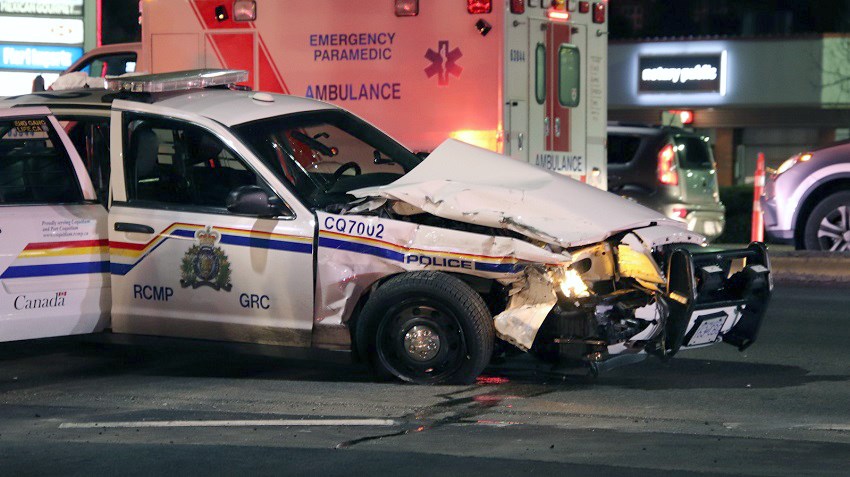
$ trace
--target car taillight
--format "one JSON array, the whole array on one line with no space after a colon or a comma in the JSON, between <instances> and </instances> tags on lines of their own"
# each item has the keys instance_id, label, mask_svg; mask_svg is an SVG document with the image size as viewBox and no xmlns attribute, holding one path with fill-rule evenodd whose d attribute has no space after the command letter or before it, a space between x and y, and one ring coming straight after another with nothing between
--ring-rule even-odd
<instances>
[{"instance_id":1,"label":"car taillight","mask_svg":"<svg viewBox=\"0 0 850 477\"><path fill-rule=\"evenodd\" d=\"M676 218L682 219L686 219L688 214L688 210L686 208L682 207L673 207L672 210L672 215Z\"/></svg>"},{"instance_id":2,"label":"car taillight","mask_svg":"<svg viewBox=\"0 0 850 477\"><path fill-rule=\"evenodd\" d=\"M588 13L589 11L589 2L585 1L580 1L579 4L579 12L582 13Z\"/></svg>"},{"instance_id":3,"label":"car taillight","mask_svg":"<svg viewBox=\"0 0 850 477\"><path fill-rule=\"evenodd\" d=\"M467 5L468 13L472 14L476 14L489 13L492 11L492 0L467 0Z\"/></svg>"},{"instance_id":4,"label":"car taillight","mask_svg":"<svg viewBox=\"0 0 850 477\"><path fill-rule=\"evenodd\" d=\"M606 9L605 3L599 3L594 3L593 6L592 21L595 23L605 23Z\"/></svg>"},{"instance_id":5,"label":"car taillight","mask_svg":"<svg viewBox=\"0 0 850 477\"><path fill-rule=\"evenodd\" d=\"M417 16L419 12L419 0L395 0L395 15L399 17L412 16Z\"/></svg>"},{"instance_id":6,"label":"car taillight","mask_svg":"<svg viewBox=\"0 0 850 477\"><path fill-rule=\"evenodd\" d=\"M689 125L693 124L694 120L694 112L691 110L671 110L667 112L673 116L678 116L678 120L680 121L682 125Z\"/></svg>"},{"instance_id":7,"label":"car taillight","mask_svg":"<svg viewBox=\"0 0 850 477\"><path fill-rule=\"evenodd\" d=\"M658 179L661 184L666 185L674 186L678 185L679 181L678 173L675 167L675 152L672 144L667 144L658 152Z\"/></svg>"},{"instance_id":8,"label":"car taillight","mask_svg":"<svg viewBox=\"0 0 850 477\"><path fill-rule=\"evenodd\" d=\"M520 14L524 13L525 9L525 0L510 0L510 12L514 14Z\"/></svg>"}]
</instances>

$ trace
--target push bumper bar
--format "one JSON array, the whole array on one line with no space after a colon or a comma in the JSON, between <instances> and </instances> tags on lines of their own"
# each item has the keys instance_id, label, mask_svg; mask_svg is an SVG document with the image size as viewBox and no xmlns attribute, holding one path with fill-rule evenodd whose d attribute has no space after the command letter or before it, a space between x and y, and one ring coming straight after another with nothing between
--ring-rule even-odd
<instances>
[{"instance_id":1,"label":"push bumper bar","mask_svg":"<svg viewBox=\"0 0 850 477\"><path fill-rule=\"evenodd\" d=\"M742 350L754 343L769 302L773 286L766 246L759 242L754 242L745 249L705 252L681 248L673 249L668 255L666 302L669 309L665 328L664 339L653 352L664 357L672 357L681 347L695 347L710 344L721 340Z\"/></svg>"}]
</instances>

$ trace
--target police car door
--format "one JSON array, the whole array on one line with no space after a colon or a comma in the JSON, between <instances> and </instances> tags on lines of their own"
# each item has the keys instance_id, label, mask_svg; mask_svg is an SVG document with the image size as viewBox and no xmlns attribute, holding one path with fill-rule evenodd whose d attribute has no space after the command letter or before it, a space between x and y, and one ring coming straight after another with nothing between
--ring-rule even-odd
<instances>
[{"instance_id":1,"label":"police car door","mask_svg":"<svg viewBox=\"0 0 850 477\"><path fill-rule=\"evenodd\" d=\"M314 226L312 214L286 195L286 191L224 127L205 118L179 119L178 111L163 117L143 110L156 110L156 105L115 101L112 122L112 199L109 226L113 281L113 330L122 332L299 346L309 345L313 313L313 271L312 248ZM271 198L281 206L273 215L228 210L227 197L236 190Z\"/></svg>"},{"instance_id":2,"label":"police car door","mask_svg":"<svg viewBox=\"0 0 850 477\"><path fill-rule=\"evenodd\" d=\"M0 110L0 341L8 341L94 332L101 329L107 324L109 305L108 245L105 208L96 202L96 195L83 164L68 137L46 108L17 108Z\"/></svg>"}]
</instances>

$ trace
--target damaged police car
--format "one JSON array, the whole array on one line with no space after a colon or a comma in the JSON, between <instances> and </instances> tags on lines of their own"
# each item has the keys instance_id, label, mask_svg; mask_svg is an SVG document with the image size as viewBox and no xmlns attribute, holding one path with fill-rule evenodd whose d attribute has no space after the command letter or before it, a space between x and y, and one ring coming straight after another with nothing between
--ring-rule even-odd
<instances>
[{"instance_id":1,"label":"damaged police car","mask_svg":"<svg viewBox=\"0 0 850 477\"><path fill-rule=\"evenodd\" d=\"M109 200L105 211L77 153L69 147L66 168L79 178L74 197L26 192L27 180L63 180L61 175L39 176L29 152L65 141L56 121L40 109L18 119L9 108L0 142L4 179L0 197L28 196L23 201L1 201L0 216L14 222L16 240L4 242L0 262L3 303L14 303L16 295L48 298L62 292L64 313L24 309L0 310L0 340L111 330L115 332L354 350L380 373L414 383L470 382L481 373L498 347L512 346L550 361L599 369L621 356L655 355L666 360L681 350L723 341L742 349L754 343L773 288L766 248L759 242L741 250L707 252L702 236L689 232L683 224L629 201L562 176L464 143L448 140L423 160L372 126L336 106L291 96L203 87L243 81L244 71L199 71L109 80L115 94L96 93L100 105L111 109ZM51 92L3 101L3 105L51 105ZM57 100L85 103L95 93L52 93ZM41 128L32 144L24 144L29 129L14 129L25 120ZM17 171L24 175L20 181L5 179Z\"/></svg>"}]
</instances>

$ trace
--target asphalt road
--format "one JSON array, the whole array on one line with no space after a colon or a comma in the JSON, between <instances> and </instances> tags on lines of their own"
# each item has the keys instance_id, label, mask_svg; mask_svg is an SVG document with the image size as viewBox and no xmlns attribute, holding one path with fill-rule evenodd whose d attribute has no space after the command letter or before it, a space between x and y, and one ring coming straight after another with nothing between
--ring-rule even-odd
<instances>
[{"instance_id":1,"label":"asphalt road","mask_svg":"<svg viewBox=\"0 0 850 477\"><path fill-rule=\"evenodd\" d=\"M428 387L373 382L365 369L340 357L322 355L320 360L296 359L241 346L151 339L145 346L103 343L100 339L74 338L0 344L0 475L185 475L212 474L340 475L390 473L404 475L525 475L550 471L575 475L850 475L850 289L779 286L758 343L742 354L726 345L688 352L665 364L653 360L613 370L596 379L558 376L527 357L491 367L477 385Z\"/></svg>"}]
</instances>

